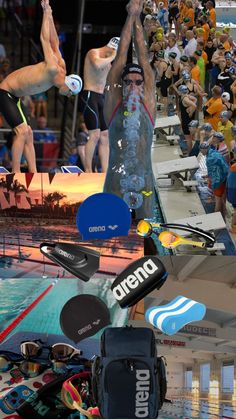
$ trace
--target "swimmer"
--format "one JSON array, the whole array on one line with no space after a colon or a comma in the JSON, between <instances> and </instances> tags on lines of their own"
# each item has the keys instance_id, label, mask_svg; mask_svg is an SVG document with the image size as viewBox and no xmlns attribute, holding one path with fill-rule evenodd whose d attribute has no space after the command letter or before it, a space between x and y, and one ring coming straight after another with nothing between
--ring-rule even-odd
<instances>
[{"instance_id":1,"label":"swimmer","mask_svg":"<svg viewBox=\"0 0 236 419\"><path fill-rule=\"evenodd\" d=\"M32 130L28 123L20 98L27 95L31 96L48 90L53 86L57 87L61 95L70 96L80 92L82 85L82 81L79 76L75 75L66 76L66 66L59 50L59 42L52 15L52 11L48 0L42 0L41 4L43 9L43 17L40 37L44 55L44 61L36 64L24 67L13 72L6 77L0 84L0 110L7 122L13 130L15 135L13 140L12 151L12 173L20 172L20 166L22 155L26 158L29 172L37 172L35 152L33 142L33 135Z\"/></svg>"},{"instance_id":2,"label":"swimmer","mask_svg":"<svg viewBox=\"0 0 236 419\"><path fill-rule=\"evenodd\" d=\"M156 108L154 73L150 65L141 22L139 17L142 9L143 0L131 0L127 6L128 15L121 34L120 42L116 58L108 75L105 91L105 98L104 115L109 128L109 137L110 149L108 170L103 191L113 193L124 199L128 206L135 211L135 219L153 218L154 200L155 194L151 160L151 149ZM138 63L126 63L129 46L133 35Z\"/></svg>"},{"instance_id":3,"label":"swimmer","mask_svg":"<svg viewBox=\"0 0 236 419\"><path fill-rule=\"evenodd\" d=\"M107 75L111 67L111 62L115 59L119 42L119 37L113 37L106 46L99 48L89 50L85 57L84 72L84 89L80 96L80 110L83 114L85 123L89 131L89 139L85 147L85 172L92 173L92 162L95 149L98 143L98 150L102 171L103 172L107 171L109 151L108 136L107 126L106 125L103 114L104 100L104 91Z\"/></svg>"}]
</instances>

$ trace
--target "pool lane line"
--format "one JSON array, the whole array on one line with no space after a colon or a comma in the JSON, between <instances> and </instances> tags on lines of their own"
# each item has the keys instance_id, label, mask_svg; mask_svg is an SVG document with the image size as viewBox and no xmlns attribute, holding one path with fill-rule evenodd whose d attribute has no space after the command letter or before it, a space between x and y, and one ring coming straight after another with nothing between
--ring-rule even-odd
<instances>
[{"instance_id":1,"label":"pool lane line","mask_svg":"<svg viewBox=\"0 0 236 419\"><path fill-rule=\"evenodd\" d=\"M56 278L36 299L21 313L0 333L0 343L4 342L3 341L15 328L32 310L43 298L57 283L62 277L60 278Z\"/></svg>"}]
</instances>

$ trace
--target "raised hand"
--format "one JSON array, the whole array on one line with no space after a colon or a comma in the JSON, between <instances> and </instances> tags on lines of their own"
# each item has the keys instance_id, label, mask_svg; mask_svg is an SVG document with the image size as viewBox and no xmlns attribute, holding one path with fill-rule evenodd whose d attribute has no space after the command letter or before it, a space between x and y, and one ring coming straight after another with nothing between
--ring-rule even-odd
<instances>
[{"instance_id":1,"label":"raised hand","mask_svg":"<svg viewBox=\"0 0 236 419\"><path fill-rule=\"evenodd\" d=\"M129 15L138 16L139 16L142 10L143 6L143 0L129 0L131 1L127 4L126 9Z\"/></svg>"}]
</instances>

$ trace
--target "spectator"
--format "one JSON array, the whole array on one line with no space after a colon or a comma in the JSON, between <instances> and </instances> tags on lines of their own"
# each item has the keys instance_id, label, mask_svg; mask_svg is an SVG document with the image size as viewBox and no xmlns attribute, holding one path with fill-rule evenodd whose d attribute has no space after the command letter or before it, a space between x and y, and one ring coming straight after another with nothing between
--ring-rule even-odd
<instances>
[{"instance_id":1,"label":"spectator","mask_svg":"<svg viewBox=\"0 0 236 419\"><path fill-rule=\"evenodd\" d=\"M50 143L58 141L56 137L47 126L47 120L44 116L40 116L37 120L37 130L41 130L45 131L41 133L34 132L34 141L37 142Z\"/></svg>"},{"instance_id":2,"label":"spectator","mask_svg":"<svg viewBox=\"0 0 236 419\"><path fill-rule=\"evenodd\" d=\"M176 35L172 32L168 34L167 41L168 42L167 46L165 50L165 59L167 60L169 56L170 53L172 52L176 53L176 61L180 61L181 52L180 51L178 47L177 42Z\"/></svg>"},{"instance_id":3,"label":"spectator","mask_svg":"<svg viewBox=\"0 0 236 419\"><path fill-rule=\"evenodd\" d=\"M191 70L191 79L195 80L200 86L200 69L197 63L197 58L193 56L189 58L189 62Z\"/></svg>"},{"instance_id":4,"label":"spectator","mask_svg":"<svg viewBox=\"0 0 236 419\"><path fill-rule=\"evenodd\" d=\"M212 138L212 143L211 143L214 147L224 158L227 164L229 164L230 159L230 155L226 144L224 140L224 136L222 132L214 132Z\"/></svg>"},{"instance_id":5,"label":"spectator","mask_svg":"<svg viewBox=\"0 0 236 419\"><path fill-rule=\"evenodd\" d=\"M184 55L186 55L188 57L193 56L193 55L196 50L197 46L197 42L194 36L194 35L193 31L187 29L186 36L188 42L185 48L184 49Z\"/></svg>"},{"instance_id":6,"label":"spectator","mask_svg":"<svg viewBox=\"0 0 236 419\"><path fill-rule=\"evenodd\" d=\"M223 103L221 98L221 94L222 92L220 87L218 86L214 86L212 90L212 98L210 98L206 103L204 107L203 105L204 122L209 122L212 126L215 131L217 131L218 127L218 123L220 122L220 113L222 112L223 108Z\"/></svg>"},{"instance_id":7,"label":"spectator","mask_svg":"<svg viewBox=\"0 0 236 419\"><path fill-rule=\"evenodd\" d=\"M213 2L211 1L207 1L206 6L208 13L210 25L211 27L216 28L216 13Z\"/></svg>"},{"instance_id":8,"label":"spectator","mask_svg":"<svg viewBox=\"0 0 236 419\"><path fill-rule=\"evenodd\" d=\"M38 117L43 116L47 119L47 101L48 101L46 92L44 92L37 94L33 95L33 100L35 107L35 114L36 118L40 118Z\"/></svg>"},{"instance_id":9,"label":"spectator","mask_svg":"<svg viewBox=\"0 0 236 419\"><path fill-rule=\"evenodd\" d=\"M219 152L210 147L209 142L203 142L200 146L201 153L206 156L206 163L209 181L209 186L213 191L215 198L215 213L220 211L224 219L226 215L226 183L228 172L228 166L223 157Z\"/></svg>"},{"instance_id":10,"label":"spectator","mask_svg":"<svg viewBox=\"0 0 236 419\"><path fill-rule=\"evenodd\" d=\"M236 236L236 147L232 150L233 152L233 159L230 163L230 167L227 179L226 190L228 203L229 201L233 207L233 213L231 223L231 233L235 234Z\"/></svg>"},{"instance_id":11,"label":"spectator","mask_svg":"<svg viewBox=\"0 0 236 419\"><path fill-rule=\"evenodd\" d=\"M222 111L220 114L220 120L218 123L217 131L222 133L224 137L228 150L230 151L230 146L231 142L233 139L232 130L233 124L229 119L229 115L228 111Z\"/></svg>"}]
</instances>

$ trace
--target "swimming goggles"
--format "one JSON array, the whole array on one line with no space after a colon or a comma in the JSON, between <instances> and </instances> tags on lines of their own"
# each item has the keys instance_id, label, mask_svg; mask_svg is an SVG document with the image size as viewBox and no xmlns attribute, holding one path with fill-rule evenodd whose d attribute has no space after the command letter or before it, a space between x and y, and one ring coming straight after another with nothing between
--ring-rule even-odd
<instances>
[{"instance_id":1,"label":"swimming goggles","mask_svg":"<svg viewBox=\"0 0 236 419\"><path fill-rule=\"evenodd\" d=\"M92 419L94 415L101 417L99 411L97 407L90 407L86 409L87 406L91 406L93 401L91 395L91 372L81 372L83 373L76 374L65 381L63 384L61 392L61 398L64 404L70 409L75 409L88 418Z\"/></svg>"},{"instance_id":2,"label":"swimming goggles","mask_svg":"<svg viewBox=\"0 0 236 419\"><path fill-rule=\"evenodd\" d=\"M174 237L172 238L172 247L177 247L178 244L191 244L195 246L199 243L198 247L206 247L210 248L214 246L216 240L214 235L201 229L188 225L181 224L175 223L151 223L146 220L141 220L137 226L137 234L143 237L150 237L153 233L158 234L153 228L171 228L186 231L196 235L204 239L206 243L200 242L193 242L180 236L174 233L170 232L172 235L176 237L176 240L178 240L177 245L174 245L173 244L175 242ZM181 241L182 238L182 243L180 243ZM160 234L159 237L160 239Z\"/></svg>"},{"instance_id":3,"label":"swimming goggles","mask_svg":"<svg viewBox=\"0 0 236 419\"><path fill-rule=\"evenodd\" d=\"M137 86L138 86L142 85L143 81L144 80L137 79L139 80L124 79L123 82L128 86L135 84Z\"/></svg>"},{"instance_id":4,"label":"swimming goggles","mask_svg":"<svg viewBox=\"0 0 236 419\"><path fill-rule=\"evenodd\" d=\"M79 356L83 353L81 351L68 344L62 343L58 343L51 346L42 346L42 341L38 340L36 341L28 341L20 343L20 348L21 354L17 354L9 351L0 351L0 372L5 372L11 369L13 365L17 365L22 374L31 378L40 375L46 368L51 367L53 371L58 374L62 374L68 372L68 363L77 361L80 361L75 358ZM49 350L47 359L37 359L42 353L43 349Z\"/></svg>"}]
</instances>

